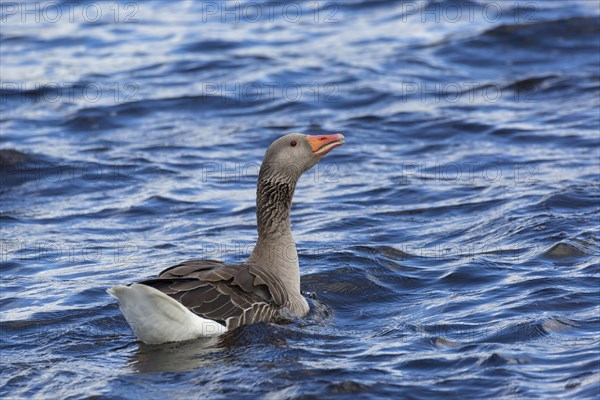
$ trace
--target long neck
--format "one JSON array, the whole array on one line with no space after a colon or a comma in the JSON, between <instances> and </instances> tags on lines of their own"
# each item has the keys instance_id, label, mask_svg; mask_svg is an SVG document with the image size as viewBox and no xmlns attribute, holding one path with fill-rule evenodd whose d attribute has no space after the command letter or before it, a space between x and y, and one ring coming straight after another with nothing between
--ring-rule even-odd
<instances>
[{"instance_id":1,"label":"long neck","mask_svg":"<svg viewBox=\"0 0 600 400\"><path fill-rule=\"evenodd\" d=\"M300 278L297 251L291 230L290 217L290 210L297 181L288 179L276 174L271 173L268 168L261 168L257 188L257 197L256 201L257 211L258 239L251 256L248 261L268 269L284 283L288 288L300 295Z\"/></svg>"}]
</instances>

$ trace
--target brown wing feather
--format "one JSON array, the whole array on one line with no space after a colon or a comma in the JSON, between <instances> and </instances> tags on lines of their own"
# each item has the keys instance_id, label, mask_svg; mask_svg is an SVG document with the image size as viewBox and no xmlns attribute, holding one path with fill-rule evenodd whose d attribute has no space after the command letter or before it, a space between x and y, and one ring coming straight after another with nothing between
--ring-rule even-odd
<instances>
[{"instance_id":1,"label":"brown wing feather","mask_svg":"<svg viewBox=\"0 0 600 400\"><path fill-rule=\"evenodd\" d=\"M141 282L166 294L178 301L199 316L216 321L232 329L244 324L273 320L276 316L279 309L285 302L285 292L276 279L270 274L258 267L242 264L228 265L212 260L199 260L187 262L168 268L160 273L158 278Z\"/></svg>"}]
</instances>

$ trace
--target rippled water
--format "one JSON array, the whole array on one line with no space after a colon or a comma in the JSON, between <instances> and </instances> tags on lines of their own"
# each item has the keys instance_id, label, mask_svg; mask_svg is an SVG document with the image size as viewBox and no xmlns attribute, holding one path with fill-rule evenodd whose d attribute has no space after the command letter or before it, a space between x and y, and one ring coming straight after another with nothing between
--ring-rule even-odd
<instances>
[{"instance_id":1,"label":"rippled water","mask_svg":"<svg viewBox=\"0 0 600 400\"><path fill-rule=\"evenodd\" d=\"M283 4L198 2L74 3L1 3L2 223L0 394L3 398L230 398L238 396L274 398L595 398L600 390L599 224L600 194L600 40L599 7L596 1L409 2L346 0ZM300 253L303 289L311 299L312 313L304 320L285 325L259 324L242 328L217 339L147 347L136 341L113 300L104 292L109 286L146 279L174 263L193 258L215 258L237 263L246 258L255 238L254 192L257 168L268 144L280 135L292 131L345 133L347 141L300 181L291 218Z\"/></svg>"}]
</instances>

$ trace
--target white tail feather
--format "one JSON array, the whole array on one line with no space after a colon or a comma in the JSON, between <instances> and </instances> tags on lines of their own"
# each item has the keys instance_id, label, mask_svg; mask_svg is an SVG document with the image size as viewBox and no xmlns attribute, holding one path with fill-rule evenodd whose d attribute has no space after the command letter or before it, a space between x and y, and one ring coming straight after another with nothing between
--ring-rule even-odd
<instances>
[{"instance_id":1,"label":"white tail feather","mask_svg":"<svg viewBox=\"0 0 600 400\"><path fill-rule=\"evenodd\" d=\"M119 306L125 318L133 330L138 339L147 344L156 344L188 340L204 336L212 336L220 334L226 331L226 327L215 321L203 318L196 315L180 303L158 290L143 284L134 284L130 286L114 286L106 291L119 301Z\"/></svg>"}]
</instances>

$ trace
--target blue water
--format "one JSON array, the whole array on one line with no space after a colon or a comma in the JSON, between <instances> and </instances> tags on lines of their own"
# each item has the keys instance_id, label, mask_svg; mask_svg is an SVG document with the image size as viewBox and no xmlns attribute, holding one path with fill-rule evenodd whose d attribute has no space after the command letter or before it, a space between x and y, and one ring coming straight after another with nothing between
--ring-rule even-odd
<instances>
[{"instance_id":1,"label":"blue water","mask_svg":"<svg viewBox=\"0 0 600 400\"><path fill-rule=\"evenodd\" d=\"M419 2L347 0L276 4L259 2L229 3L190 1L1 3L0 8L1 211L0 324L1 398L257 398L515 398L597 398L600 394L600 267L599 256L600 164L600 7L596 1L458 1ZM302 285L313 306L308 318L285 325L260 324L241 328L216 339L149 347L137 342L106 288L149 278L170 265L197 257L243 262L255 240L254 190L258 166L267 146L281 134L292 132L343 132L347 140L300 180L291 217L300 255Z\"/></svg>"}]
</instances>

